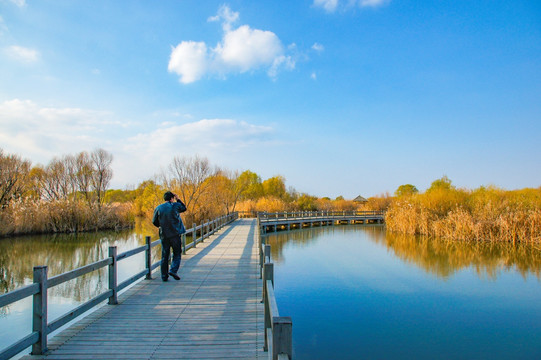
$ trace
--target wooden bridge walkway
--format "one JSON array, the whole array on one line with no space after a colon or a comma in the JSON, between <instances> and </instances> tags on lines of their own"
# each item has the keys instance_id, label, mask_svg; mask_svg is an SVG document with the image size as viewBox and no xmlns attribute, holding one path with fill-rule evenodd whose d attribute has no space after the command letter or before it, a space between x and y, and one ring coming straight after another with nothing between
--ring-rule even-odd
<instances>
[{"instance_id":1,"label":"wooden bridge walkway","mask_svg":"<svg viewBox=\"0 0 541 360\"><path fill-rule=\"evenodd\" d=\"M256 219L240 219L225 227L182 257L182 262L179 274L182 280L176 281L170 277L168 282L162 282L158 270L153 273L153 280L142 280L119 296L119 305L105 305L49 340L49 351L44 355L27 355L23 359L222 359L255 359L268 357L268 353L263 352L264 340L264 307L260 302L262 294L262 281L259 277L259 251L256 234L257 230Z\"/></svg>"}]
</instances>

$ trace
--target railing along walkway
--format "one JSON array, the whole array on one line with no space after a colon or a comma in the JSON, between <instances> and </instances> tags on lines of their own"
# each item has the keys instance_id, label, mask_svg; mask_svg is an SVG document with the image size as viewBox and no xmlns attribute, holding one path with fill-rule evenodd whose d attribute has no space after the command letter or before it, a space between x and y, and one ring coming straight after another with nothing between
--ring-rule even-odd
<instances>
[{"instance_id":1,"label":"railing along walkway","mask_svg":"<svg viewBox=\"0 0 541 360\"><path fill-rule=\"evenodd\" d=\"M262 292L259 263L259 247L256 234L257 230L255 219L241 219L225 227L183 256L179 274L182 280L176 281L170 277L168 282L162 282L158 271L153 273L153 279L140 281L118 297L119 306L103 306L51 339L48 345L49 351L44 355L27 356L23 359L236 359L254 359L268 357L264 350L264 308L261 302Z\"/></svg>"},{"instance_id":2,"label":"railing along walkway","mask_svg":"<svg viewBox=\"0 0 541 360\"><path fill-rule=\"evenodd\" d=\"M279 212L273 213L261 212L257 214L261 228L262 235L270 231L278 231L280 228L289 230L293 227L298 228L302 228L306 225L311 227L315 225L320 226L325 226L343 223L352 224L361 223L365 224L372 223L384 223L385 211L304 211L300 212Z\"/></svg>"}]
</instances>

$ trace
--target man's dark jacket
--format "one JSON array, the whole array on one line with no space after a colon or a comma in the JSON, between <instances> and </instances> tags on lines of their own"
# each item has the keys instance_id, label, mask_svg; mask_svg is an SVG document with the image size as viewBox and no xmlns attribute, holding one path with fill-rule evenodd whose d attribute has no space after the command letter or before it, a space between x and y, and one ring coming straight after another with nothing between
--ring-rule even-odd
<instances>
[{"instance_id":1,"label":"man's dark jacket","mask_svg":"<svg viewBox=\"0 0 541 360\"><path fill-rule=\"evenodd\" d=\"M155 226L159 228L160 239L165 239L174 237L185 233L185 228L179 213L186 211L186 206L179 200L176 202L166 202L160 205L155 209L152 222Z\"/></svg>"}]
</instances>

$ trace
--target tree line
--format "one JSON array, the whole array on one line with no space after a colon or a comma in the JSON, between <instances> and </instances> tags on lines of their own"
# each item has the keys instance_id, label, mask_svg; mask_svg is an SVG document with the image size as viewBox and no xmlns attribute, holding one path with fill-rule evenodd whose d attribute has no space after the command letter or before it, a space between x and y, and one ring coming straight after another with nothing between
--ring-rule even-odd
<instances>
[{"instance_id":1,"label":"tree line","mask_svg":"<svg viewBox=\"0 0 541 360\"><path fill-rule=\"evenodd\" d=\"M91 152L84 151L74 155L67 155L53 159L46 165L32 165L30 161L15 154L7 154L0 148L0 235L57 232L73 232L109 228L124 227L130 225L130 216L125 206L114 206L105 203L105 197L113 174L112 167L113 155L102 149L97 149Z\"/></svg>"},{"instance_id":2,"label":"tree line","mask_svg":"<svg viewBox=\"0 0 541 360\"><path fill-rule=\"evenodd\" d=\"M108 189L113 175L112 167L113 155L103 149L66 155L52 159L47 165L35 165L15 154L7 154L0 148L0 236L19 234L59 232L73 232L124 227L133 225L135 217L149 217L155 207L163 201L163 193L167 190L176 192L189 209L183 216L187 225L197 224L234 211L250 211L337 210L354 210L358 205L339 196L335 201L328 198L319 198L298 192L293 188L286 188L285 178L279 175L264 180L257 174L249 170L241 172L228 170L211 164L207 158L199 156L176 156L164 170L139 184L136 189Z\"/></svg>"},{"instance_id":3,"label":"tree line","mask_svg":"<svg viewBox=\"0 0 541 360\"><path fill-rule=\"evenodd\" d=\"M492 186L471 190L456 188L447 176L435 180L424 193L411 184L400 185L393 195L387 194L369 197L367 202L359 203L339 197L335 198L311 196L286 186L286 179L279 174L264 180L251 170L233 171L211 164L207 158L199 156L175 156L165 169L131 189L108 189L113 173L111 166L114 156L102 149L54 158L46 166L34 165L17 155L4 153L0 148L0 236L12 234L83 231L124 227L133 225L136 218L149 218L156 206L163 202L163 193L168 190L175 192L189 209L182 217L188 227L234 211L266 212L297 211L387 210L385 220L389 230L400 233L442 237L465 240L484 240L541 242L541 188L508 191Z\"/></svg>"}]
</instances>

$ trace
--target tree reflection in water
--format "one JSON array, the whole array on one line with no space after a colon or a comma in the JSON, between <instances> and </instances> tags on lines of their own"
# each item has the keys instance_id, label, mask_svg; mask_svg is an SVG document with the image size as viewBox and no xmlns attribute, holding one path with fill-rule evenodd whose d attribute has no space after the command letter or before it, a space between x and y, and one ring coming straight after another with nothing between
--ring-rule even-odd
<instances>
[{"instance_id":1,"label":"tree reflection in water","mask_svg":"<svg viewBox=\"0 0 541 360\"><path fill-rule=\"evenodd\" d=\"M274 262L281 263L283 258L282 253L285 245L305 246L331 232L352 233L361 231L368 235L370 240L385 247L396 255L401 260L414 264L428 273L433 274L441 278L446 279L462 269L471 267L475 269L480 278L496 279L501 270L514 268L525 278L529 275L534 275L541 280L541 252L535 245L498 242L459 241L391 233L387 231L383 225L345 225L278 232L267 235L268 242L271 246L272 257Z\"/></svg>"},{"instance_id":2,"label":"tree reflection in water","mask_svg":"<svg viewBox=\"0 0 541 360\"><path fill-rule=\"evenodd\" d=\"M48 277L58 275L103 259L108 257L108 246L117 246L119 253L126 251L145 244L145 236L150 235L154 241L157 237L157 233L154 227L145 222L137 224L135 230L98 232L74 234L63 234L17 237L0 239L0 295L33 282L33 266L46 265L48 268ZM84 302L106 291L108 287L108 269L105 267L49 289L49 298L63 298L78 303ZM119 282L144 268L144 253L135 256L119 262ZM153 248L153 263L159 259L160 246ZM0 308L0 315L9 315L9 306Z\"/></svg>"}]
</instances>

